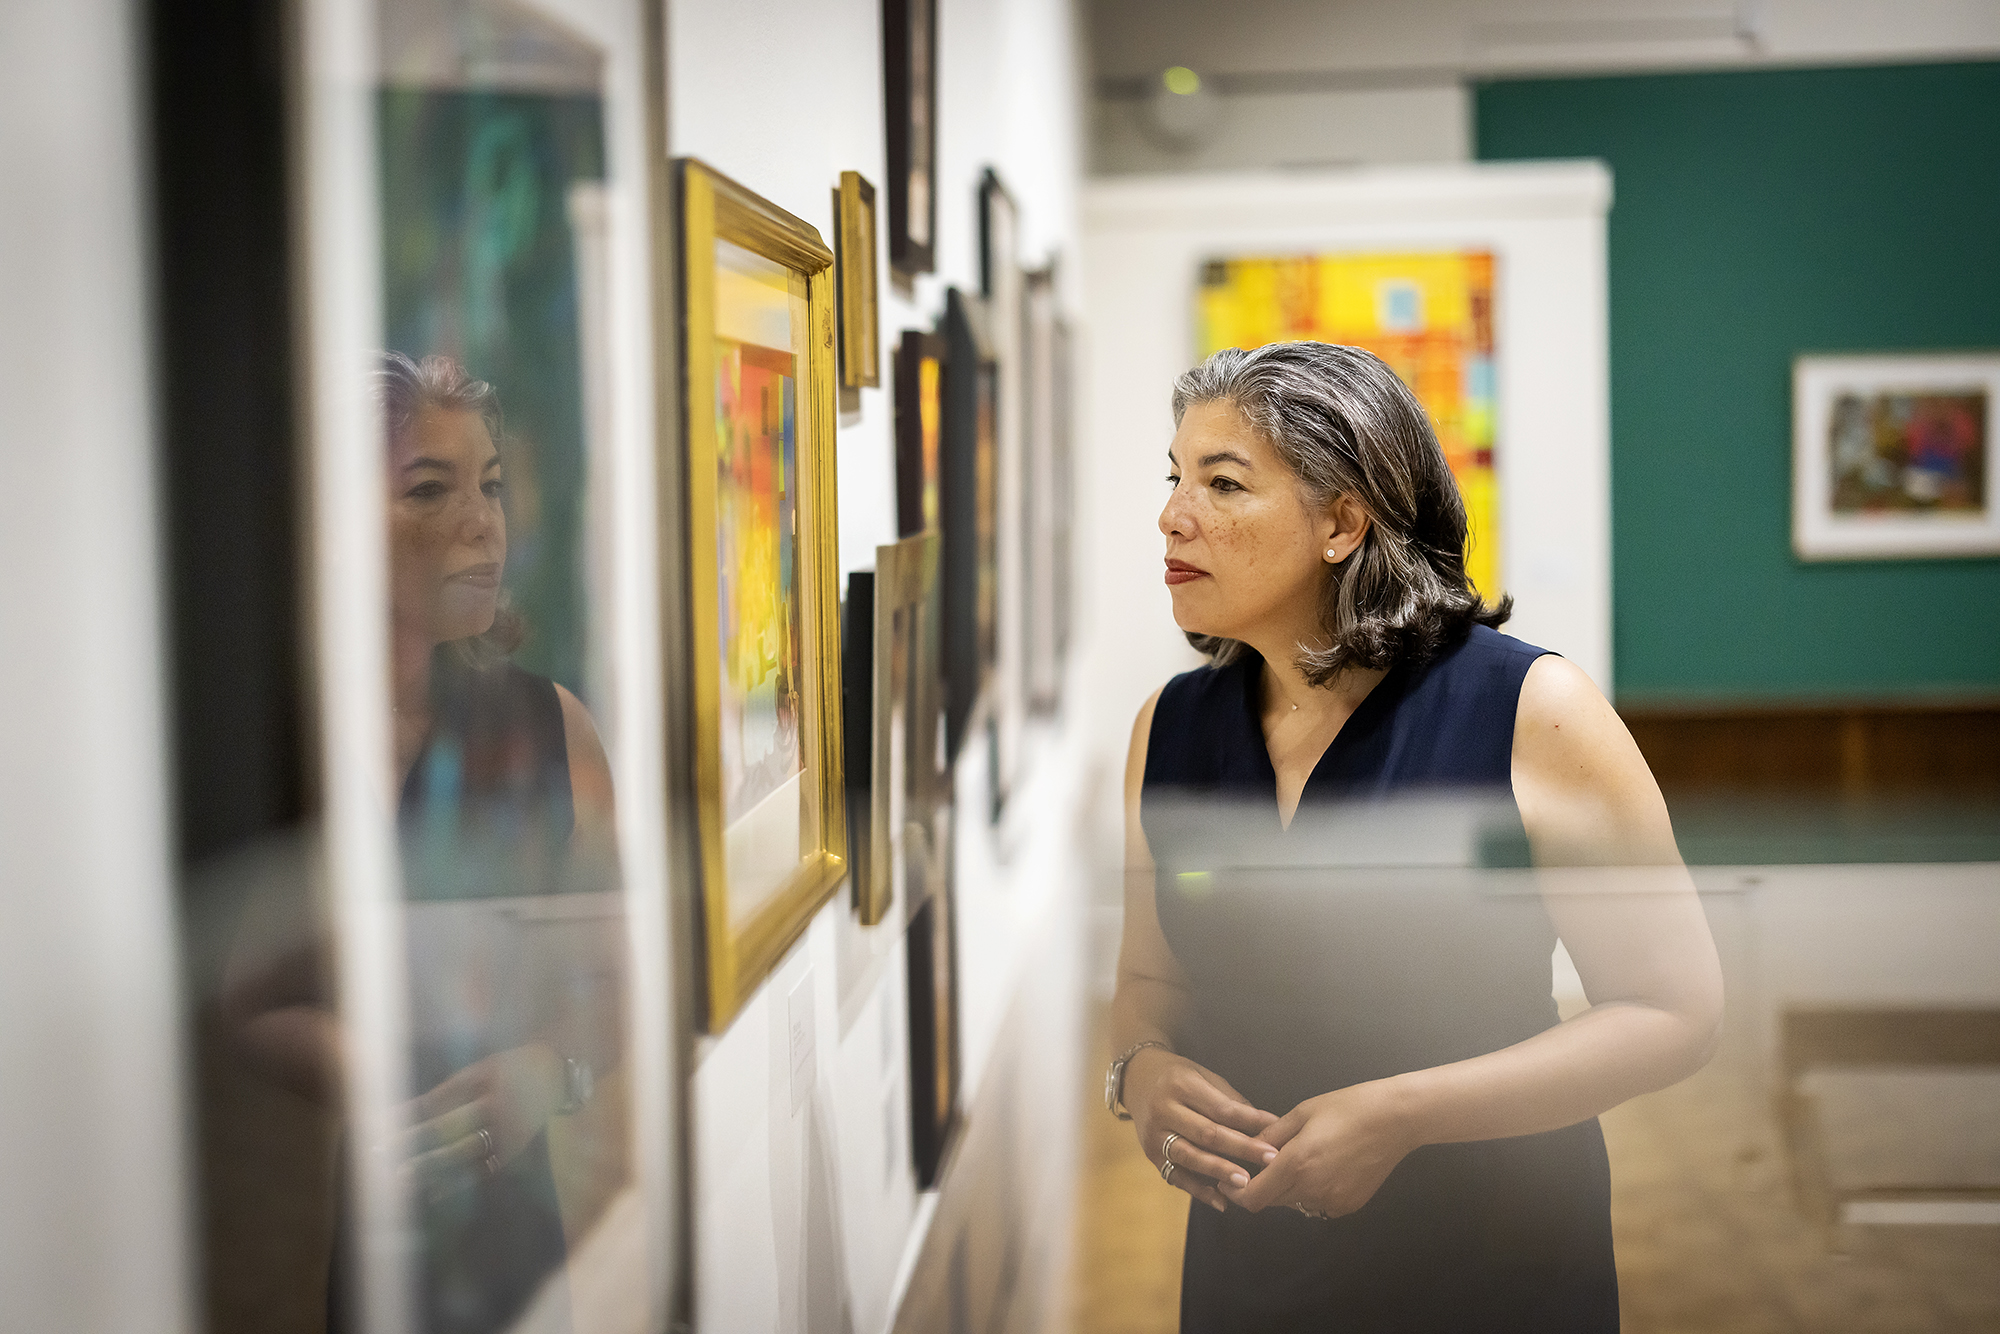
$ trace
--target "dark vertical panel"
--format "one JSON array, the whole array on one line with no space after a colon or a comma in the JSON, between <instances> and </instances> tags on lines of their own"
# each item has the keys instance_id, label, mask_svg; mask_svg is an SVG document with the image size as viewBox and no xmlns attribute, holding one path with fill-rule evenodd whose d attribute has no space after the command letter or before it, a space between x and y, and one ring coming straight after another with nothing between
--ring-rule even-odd
<instances>
[{"instance_id":1,"label":"dark vertical panel","mask_svg":"<svg viewBox=\"0 0 2000 1334\"><path fill-rule=\"evenodd\" d=\"M174 681L174 742L181 856L190 866L297 822L305 804L299 645L298 502L294 438L286 178L285 53L281 6L250 0L214 0L200 4L157 3L150 14L164 504L166 509Z\"/></svg>"},{"instance_id":2,"label":"dark vertical panel","mask_svg":"<svg viewBox=\"0 0 2000 1334\"><path fill-rule=\"evenodd\" d=\"M155 276L166 604L172 649L172 745L183 885L181 922L203 1325L212 1334L305 1334L325 1328L334 1227L339 1123L326 1093L291 1087L246 1057L244 1019L282 1000L325 1006L325 932L306 889L307 742L301 669L300 508L302 498L295 427L288 229L287 55L282 6L248 0L149 6Z\"/></svg>"},{"instance_id":3,"label":"dark vertical panel","mask_svg":"<svg viewBox=\"0 0 2000 1334\"><path fill-rule=\"evenodd\" d=\"M1790 553L1791 361L1800 352L2000 347L2000 63L1495 82L1476 90L1477 151L1482 159L1603 158L1614 170L1616 198L1609 225L1615 659L1620 701L1882 697L2000 689L2000 559L1801 563Z\"/></svg>"}]
</instances>

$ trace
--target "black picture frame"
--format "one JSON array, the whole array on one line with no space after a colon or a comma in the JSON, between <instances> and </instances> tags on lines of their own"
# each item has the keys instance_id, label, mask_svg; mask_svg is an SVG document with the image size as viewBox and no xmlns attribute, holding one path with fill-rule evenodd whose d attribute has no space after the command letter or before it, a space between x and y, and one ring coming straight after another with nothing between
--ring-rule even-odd
<instances>
[{"instance_id":1,"label":"black picture frame","mask_svg":"<svg viewBox=\"0 0 2000 1334\"><path fill-rule=\"evenodd\" d=\"M903 277L932 272L935 268L937 176L937 0L883 0L886 135L891 269Z\"/></svg>"},{"instance_id":2,"label":"black picture frame","mask_svg":"<svg viewBox=\"0 0 2000 1334\"><path fill-rule=\"evenodd\" d=\"M982 174L978 191L980 238L981 294L990 300L1006 282L1007 275L1019 267L1018 254L1020 226L1019 203L990 166Z\"/></svg>"},{"instance_id":3,"label":"black picture frame","mask_svg":"<svg viewBox=\"0 0 2000 1334\"><path fill-rule=\"evenodd\" d=\"M894 428L897 493L898 536L909 537L928 531L942 531L942 494L941 469L947 342L940 335L911 330L903 332L894 356L895 423Z\"/></svg>"},{"instance_id":4,"label":"black picture frame","mask_svg":"<svg viewBox=\"0 0 2000 1334\"><path fill-rule=\"evenodd\" d=\"M850 571L841 610L842 711L850 890L857 914L868 919L867 888L871 880L870 841L875 665L875 571Z\"/></svg>"},{"instance_id":5,"label":"black picture frame","mask_svg":"<svg viewBox=\"0 0 2000 1334\"><path fill-rule=\"evenodd\" d=\"M948 882L919 906L908 926L906 942L909 1024L913 1163L920 1188L928 1189L937 1182L959 1121L958 1108L960 1065L954 891Z\"/></svg>"},{"instance_id":6,"label":"black picture frame","mask_svg":"<svg viewBox=\"0 0 2000 1334\"><path fill-rule=\"evenodd\" d=\"M942 536L941 577L947 754L956 758L996 660L998 603L998 368L987 339L983 301L955 288L948 290L943 327L946 355L940 453Z\"/></svg>"}]
</instances>

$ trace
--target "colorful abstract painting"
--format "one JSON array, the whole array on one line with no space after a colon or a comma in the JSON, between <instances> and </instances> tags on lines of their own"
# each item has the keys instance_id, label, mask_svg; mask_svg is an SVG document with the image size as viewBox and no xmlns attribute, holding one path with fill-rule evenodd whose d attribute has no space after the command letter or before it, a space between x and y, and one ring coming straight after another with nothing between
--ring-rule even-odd
<instances>
[{"instance_id":1,"label":"colorful abstract painting","mask_svg":"<svg viewBox=\"0 0 2000 1334\"><path fill-rule=\"evenodd\" d=\"M797 523L798 482L797 359L792 347L791 296L783 269L740 250L719 266L716 406L718 611L721 661L721 751L725 824L734 824L803 771L799 695L802 679ZM739 250L720 241L717 250Z\"/></svg>"},{"instance_id":2,"label":"colorful abstract painting","mask_svg":"<svg viewBox=\"0 0 2000 1334\"><path fill-rule=\"evenodd\" d=\"M1988 556L2000 553L2000 505L1996 505L1992 413L2000 398L2000 355L1985 351L1800 355L1793 366L1793 550L1802 560Z\"/></svg>"},{"instance_id":3,"label":"colorful abstract painting","mask_svg":"<svg viewBox=\"0 0 2000 1334\"><path fill-rule=\"evenodd\" d=\"M1831 508L1840 515L1905 510L1977 512L1985 508L1985 456L1989 448L1990 404L1982 389L1970 388L1963 392L1888 392L1840 394L1834 401L1828 439L1832 478Z\"/></svg>"},{"instance_id":4,"label":"colorful abstract painting","mask_svg":"<svg viewBox=\"0 0 2000 1334\"><path fill-rule=\"evenodd\" d=\"M1252 348L1279 341L1310 340L1362 347L1382 358L1408 384L1429 413L1466 505L1469 522L1467 572L1489 602L1500 595L1493 298L1494 260L1490 251L1466 251L1266 256L1217 259L1205 264L1196 298L1197 354L1202 357L1225 347Z\"/></svg>"}]
</instances>

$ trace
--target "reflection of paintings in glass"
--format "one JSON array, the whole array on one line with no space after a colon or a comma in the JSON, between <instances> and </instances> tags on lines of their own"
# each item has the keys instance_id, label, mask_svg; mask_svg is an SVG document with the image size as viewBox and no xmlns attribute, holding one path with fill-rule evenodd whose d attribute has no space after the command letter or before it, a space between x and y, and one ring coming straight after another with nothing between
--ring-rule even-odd
<instances>
[{"instance_id":1,"label":"reflection of paintings in glass","mask_svg":"<svg viewBox=\"0 0 2000 1334\"><path fill-rule=\"evenodd\" d=\"M1793 547L1803 560L2000 555L2000 505L1995 505L1994 406L2000 402L2000 355L1988 351L1801 356L1795 360L1793 392Z\"/></svg>"},{"instance_id":2,"label":"reflection of paintings in glass","mask_svg":"<svg viewBox=\"0 0 2000 1334\"><path fill-rule=\"evenodd\" d=\"M1982 387L1970 386L1959 392L1898 391L1839 394L1833 404L1827 442L1831 467L1831 508L1835 513L1854 514L1899 511L1977 512L1985 508L1985 456L1989 446L1990 405Z\"/></svg>"},{"instance_id":3,"label":"reflection of paintings in glass","mask_svg":"<svg viewBox=\"0 0 2000 1334\"><path fill-rule=\"evenodd\" d=\"M567 202L572 184L604 178L602 103L597 95L391 86L378 93L385 337L387 345L416 355L445 354L502 390L510 534L505 586L529 633L514 658L523 668L552 677L588 699L585 675L584 523L586 471L575 239Z\"/></svg>"},{"instance_id":4,"label":"reflection of paintings in glass","mask_svg":"<svg viewBox=\"0 0 2000 1334\"><path fill-rule=\"evenodd\" d=\"M1223 347L1253 348L1276 341L1311 340L1362 347L1382 358L1408 384L1430 415L1466 505L1469 524L1467 573L1489 601L1500 593L1493 300L1494 260L1490 251L1366 253L1220 259L1205 264L1197 299L1197 354L1204 357Z\"/></svg>"},{"instance_id":5,"label":"reflection of paintings in glass","mask_svg":"<svg viewBox=\"0 0 2000 1334\"><path fill-rule=\"evenodd\" d=\"M734 824L803 769L799 731L800 643L796 539L797 464L795 356L788 351L723 335L716 345L717 544L721 670L721 748L725 823ZM768 338L782 330L785 346L790 342L789 296L779 272L779 285L718 282L720 305L739 302L743 313L781 322L778 327L753 330Z\"/></svg>"}]
</instances>

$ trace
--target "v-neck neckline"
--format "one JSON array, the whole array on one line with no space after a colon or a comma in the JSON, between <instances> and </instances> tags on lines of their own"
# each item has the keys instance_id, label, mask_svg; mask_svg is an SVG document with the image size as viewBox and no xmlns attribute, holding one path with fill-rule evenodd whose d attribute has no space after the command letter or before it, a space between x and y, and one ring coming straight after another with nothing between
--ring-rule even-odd
<instances>
[{"instance_id":1,"label":"v-neck neckline","mask_svg":"<svg viewBox=\"0 0 2000 1334\"><path fill-rule=\"evenodd\" d=\"M1262 669L1266 661L1253 650L1248 654L1244 682L1245 717L1267 780L1265 787L1280 834L1287 833L1295 825L1313 787L1329 760L1355 732L1357 721L1388 697L1387 687L1402 673L1402 664L1391 667L1356 705L1321 752L1302 784L1290 823L1286 821L1279 800L1276 771L1262 723Z\"/></svg>"}]
</instances>

